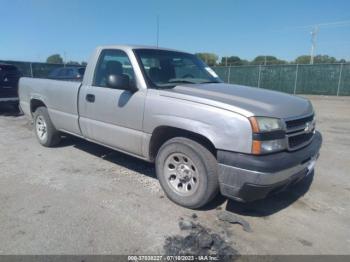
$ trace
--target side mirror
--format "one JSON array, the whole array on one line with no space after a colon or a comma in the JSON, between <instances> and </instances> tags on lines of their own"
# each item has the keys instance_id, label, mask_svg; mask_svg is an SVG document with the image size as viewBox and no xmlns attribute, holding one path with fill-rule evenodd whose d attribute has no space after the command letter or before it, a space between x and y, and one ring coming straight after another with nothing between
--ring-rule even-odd
<instances>
[{"instance_id":1,"label":"side mirror","mask_svg":"<svg viewBox=\"0 0 350 262\"><path fill-rule=\"evenodd\" d=\"M128 90L131 92L136 92L138 89L133 85L131 85L129 76L124 74L120 75L116 75L112 74L108 76L107 82L107 86L111 88L118 89Z\"/></svg>"}]
</instances>

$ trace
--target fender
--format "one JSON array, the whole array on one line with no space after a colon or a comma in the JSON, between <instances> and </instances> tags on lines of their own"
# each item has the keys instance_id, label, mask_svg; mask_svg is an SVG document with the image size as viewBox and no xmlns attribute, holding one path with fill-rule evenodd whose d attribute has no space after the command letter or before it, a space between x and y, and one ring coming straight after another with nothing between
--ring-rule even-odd
<instances>
[{"instance_id":1,"label":"fender","mask_svg":"<svg viewBox=\"0 0 350 262\"><path fill-rule=\"evenodd\" d=\"M151 121L147 125L150 129L147 133L152 134L157 127L162 126L167 126L181 129L195 133L204 137L212 143L216 149L238 152L250 152L251 148L251 127L249 121L244 117L238 114L235 114L226 110L219 110L222 112L214 112L220 109L216 109L215 111L199 112L207 117L203 117L201 121L188 118L177 115L157 114L153 114ZM148 148L151 136L150 134L148 145L146 144L144 148ZM193 111L194 115L196 113L194 109ZM204 120L210 120L207 122Z\"/></svg>"}]
</instances>

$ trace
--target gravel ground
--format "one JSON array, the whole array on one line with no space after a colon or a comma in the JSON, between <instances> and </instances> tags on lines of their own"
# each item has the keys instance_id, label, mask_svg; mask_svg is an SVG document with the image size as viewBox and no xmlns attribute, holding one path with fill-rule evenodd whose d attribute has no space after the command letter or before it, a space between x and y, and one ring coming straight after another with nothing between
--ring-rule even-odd
<instances>
[{"instance_id":1,"label":"gravel ground","mask_svg":"<svg viewBox=\"0 0 350 262\"><path fill-rule=\"evenodd\" d=\"M216 246L217 241L228 250L241 254L350 254L350 179L349 175L350 159L350 97L341 98L310 96L317 113L318 128L323 134L324 142L315 172L313 181L309 180L287 191L264 200L249 204L244 204L226 200L220 196L211 204L203 209L194 211L177 206L165 197L156 179L153 165L77 138L67 137L57 148L45 148L39 145L35 137L30 124L25 117L18 115L9 108L0 106L0 254L164 254L174 243L170 242L175 239L180 247L183 243L178 242L187 239L196 239L197 235L204 232L207 239L212 235L213 240L210 245ZM232 224L218 219L217 214L225 211L231 213L234 217L249 224L251 229L246 232L239 223ZM198 231L190 230L188 234L180 225L195 223ZM199 238L200 244L205 240Z\"/></svg>"}]
</instances>

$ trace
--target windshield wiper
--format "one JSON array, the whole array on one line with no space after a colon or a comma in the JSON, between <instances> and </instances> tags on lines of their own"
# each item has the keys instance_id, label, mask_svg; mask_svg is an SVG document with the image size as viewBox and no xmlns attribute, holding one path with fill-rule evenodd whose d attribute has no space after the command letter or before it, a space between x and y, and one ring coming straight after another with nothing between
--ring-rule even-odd
<instances>
[{"instance_id":1,"label":"windshield wiper","mask_svg":"<svg viewBox=\"0 0 350 262\"><path fill-rule=\"evenodd\" d=\"M168 83L187 83L194 84L197 83L192 81L186 80L180 79L182 80L178 79L172 79L174 80L169 80Z\"/></svg>"},{"instance_id":2,"label":"windshield wiper","mask_svg":"<svg viewBox=\"0 0 350 262\"><path fill-rule=\"evenodd\" d=\"M203 81L205 82L200 82L200 84L213 83L221 83L217 81Z\"/></svg>"}]
</instances>

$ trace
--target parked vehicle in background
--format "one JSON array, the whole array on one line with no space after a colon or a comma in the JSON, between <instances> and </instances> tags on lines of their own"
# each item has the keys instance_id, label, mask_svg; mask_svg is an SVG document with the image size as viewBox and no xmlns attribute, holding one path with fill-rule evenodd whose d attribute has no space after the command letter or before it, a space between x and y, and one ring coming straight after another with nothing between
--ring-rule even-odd
<instances>
[{"instance_id":1,"label":"parked vehicle in background","mask_svg":"<svg viewBox=\"0 0 350 262\"><path fill-rule=\"evenodd\" d=\"M60 67L62 68L58 68L51 71L48 76L49 79L64 80L72 80L81 81L83 78L85 71L85 67Z\"/></svg>"},{"instance_id":2,"label":"parked vehicle in background","mask_svg":"<svg viewBox=\"0 0 350 262\"><path fill-rule=\"evenodd\" d=\"M21 73L18 69L18 68L12 65L6 64L0 64L0 103L7 103L12 104L17 107L19 102L18 93L18 83L20 76L21 78Z\"/></svg>"},{"instance_id":3,"label":"parked vehicle in background","mask_svg":"<svg viewBox=\"0 0 350 262\"><path fill-rule=\"evenodd\" d=\"M171 200L185 207L196 208L203 206L214 198L219 190L225 196L241 201L251 201L265 197L270 193L275 192L301 180L312 173L322 142L321 134L315 130L314 108L307 99L269 90L222 83L213 70L192 54L167 49L133 46L109 46L97 48L89 61L82 83L43 79L21 78L19 86L20 102L22 109L26 115L34 120L35 132L39 142L44 146L55 146L60 140L60 132L68 133L155 163L157 176L164 191Z\"/></svg>"}]
</instances>

